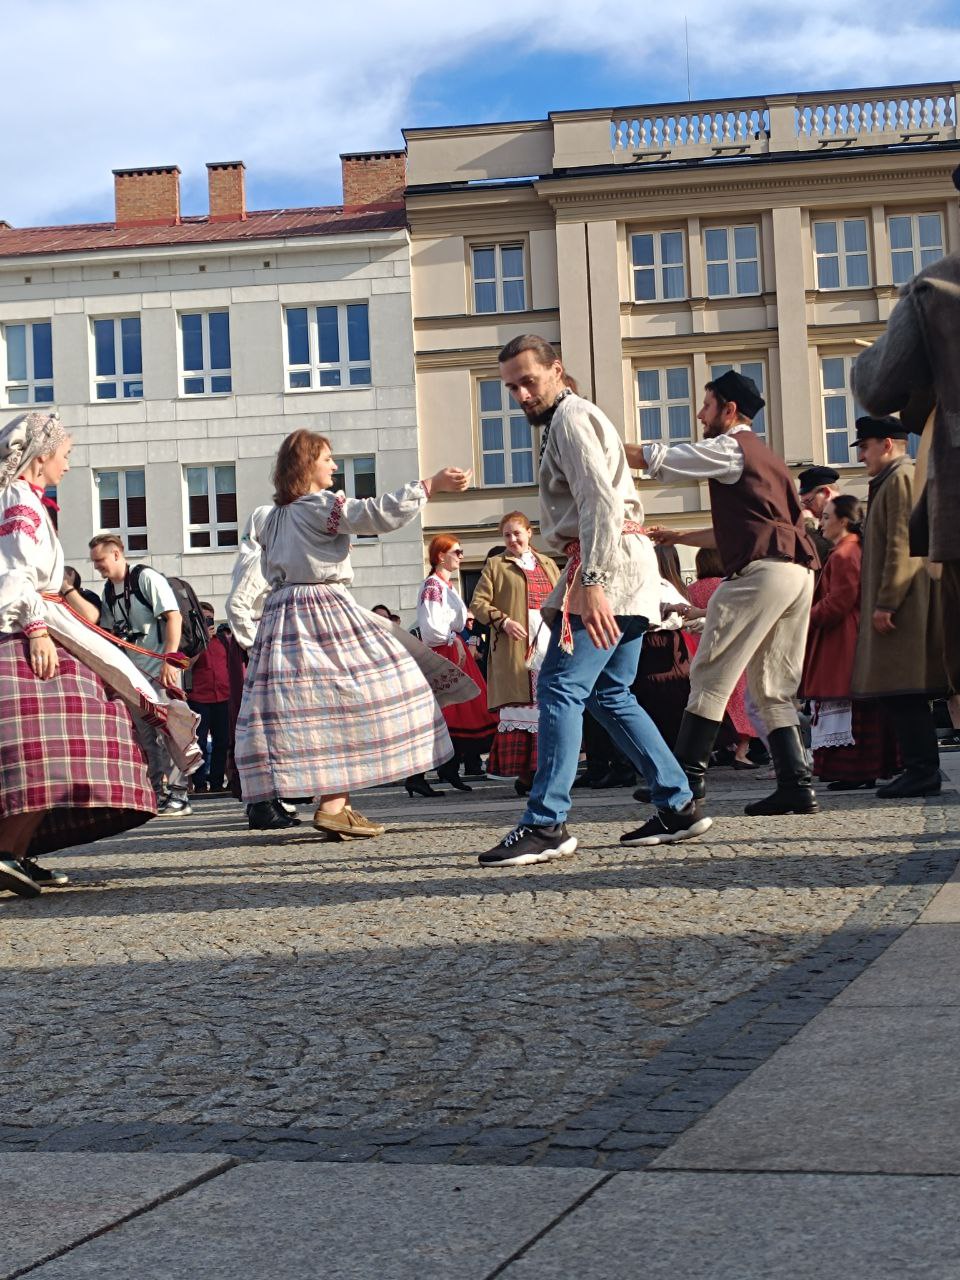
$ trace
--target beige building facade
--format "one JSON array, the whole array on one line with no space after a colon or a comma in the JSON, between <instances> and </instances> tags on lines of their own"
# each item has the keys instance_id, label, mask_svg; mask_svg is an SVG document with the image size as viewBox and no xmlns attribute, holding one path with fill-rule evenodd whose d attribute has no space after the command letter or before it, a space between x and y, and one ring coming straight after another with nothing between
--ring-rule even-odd
<instances>
[{"instance_id":1,"label":"beige building facade","mask_svg":"<svg viewBox=\"0 0 960 1280\"><path fill-rule=\"evenodd\" d=\"M812 463L836 466L843 487L865 494L863 475L848 447L858 409L849 391L849 369L858 351L881 333L903 282L928 263L960 247L960 218L950 173L960 160L960 85L944 84L552 114L540 121L407 131L407 195L420 452L426 472L452 457L472 464L478 481L470 495L427 513L430 528L451 527L461 536L474 570L492 542L500 515L516 507L536 518L537 437L498 389L496 352L512 335L536 331L561 347L565 366L629 440L696 441L703 383L733 365L761 384L768 406L755 426L795 472ZM665 487L639 475L636 479L651 521L695 528L708 522L707 486Z\"/></svg>"}]
</instances>

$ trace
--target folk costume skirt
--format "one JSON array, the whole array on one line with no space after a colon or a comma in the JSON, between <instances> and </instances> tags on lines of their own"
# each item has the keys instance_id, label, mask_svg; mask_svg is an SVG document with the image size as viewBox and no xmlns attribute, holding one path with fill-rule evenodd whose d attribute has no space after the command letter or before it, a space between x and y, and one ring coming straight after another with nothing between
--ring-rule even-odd
<instances>
[{"instance_id":1,"label":"folk costume skirt","mask_svg":"<svg viewBox=\"0 0 960 1280\"><path fill-rule=\"evenodd\" d=\"M0 818L45 810L46 816L32 839L28 853L31 857L105 837L141 825L156 813L156 801L127 706L109 692L99 676L57 643L59 669L54 679L39 681L29 666L29 642L21 635L0 635Z\"/></svg>"},{"instance_id":2,"label":"folk costume skirt","mask_svg":"<svg viewBox=\"0 0 960 1280\"><path fill-rule=\"evenodd\" d=\"M235 757L245 802L253 803L278 797L335 795L396 781L441 765L454 754L444 719L433 692L413 657L389 630L376 625L343 587L332 585L301 585L280 588L269 595L249 660L236 734Z\"/></svg>"},{"instance_id":3,"label":"folk costume skirt","mask_svg":"<svg viewBox=\"0 0 960 1280\"><path fill-rule=\"evenodd\" d=\"M488 710L486 683L469 647L465 645L458 639L454 643L431 647L433 651L454 664L472 680L479 690L476 696L467 701L444 707L443 713L456 754L459 758L488 752L498 723L498 715Z\"/></svg>"},{"instance_id":4,"label":"folk costume skirt","mask_svg":"<svg viewBox=\"0 0 960 1280\"><path fill-rule=\"evenodd\" d=\"M875 780L892 777L903 765L895 733L878 699L859 699L852 701L851 719L853 744L814 749L814 772L821 781L838 781L849 782Z\"/></svg>"}]
</instances>

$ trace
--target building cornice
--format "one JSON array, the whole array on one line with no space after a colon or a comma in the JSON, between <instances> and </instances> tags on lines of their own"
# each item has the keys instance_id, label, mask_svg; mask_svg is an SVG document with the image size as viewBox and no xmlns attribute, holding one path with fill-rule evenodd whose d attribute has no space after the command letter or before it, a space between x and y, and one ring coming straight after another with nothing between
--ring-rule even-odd
<instances>
[{"instance_id":1,"label":"building cornice","mask_svg":"<svg viewBox=\"0 0 960 1280\"><path fill-rule=\"evenodd\" d=\"M469 372L482 373L490 372L494 374L498 373L498 357L503 344L476 347L436 350L419 350L414 353L416 371L448 369L458 369ZM559 341L553 341L551 345L561 354Z\"/></svg>"},{"instance_id":2,"label":"building cornice","mask_svg":"<svg viewBox=\"0 0 960 1280\"><path fill-rule=\"evenodd\" d=\"M488 328L492 324L508 324L513 325L523 323L525 327L543 321L559 321L559 308L548 309L544 308L520 312L479 314L469 313L446 315L414 315L414 330L429 331L433 330L452 329Z\"/></svg>"},{"instance_id":3,"label":"building cornice","mask_svg":"<svg viewBox=\"0 0 960 1280\"><path fill-rule=\"evenodd\" d=\"M715 353L735 353L768 350L778 345L778 332L776 328L763 329L645 337L632 336L621 339L623 356L637 362L650 356L681 355L688 359L692 352Z\"/></svg>"}]
</instances>

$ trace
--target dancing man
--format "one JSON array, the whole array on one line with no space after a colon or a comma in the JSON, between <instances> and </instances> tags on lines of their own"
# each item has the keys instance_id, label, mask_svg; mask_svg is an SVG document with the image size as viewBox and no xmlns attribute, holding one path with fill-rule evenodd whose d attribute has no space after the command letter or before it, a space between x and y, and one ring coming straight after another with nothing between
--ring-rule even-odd
<instances>
[{"instance_id":1,"label":"dancing man","mask_svg":"<svg viewBox=\"0 0 960 1280\"><path fill-rule=\"evenodd\" d=\"M541 536L549 547L568 556L567 571L540 610L551 627L551 642L539 675L538 767L522 820L495 848L479 856L480 865L494 867L539 863L574 852L577 842L565 827L580 750L583 711L586 706L648 782L657 813L640 828L621 837L624 845L658 844L690 839L711 826L694 801L687 780L654 724L631 693L645 629L660 620L660 574L653 547L643 527L643 513L618 432L601 410L566 386L563 366L554 348L541 337L526 334L510 341L499 354L501 380L530 422L541 428L539 487Z\"/></svg>"},{"instance_id":2,"label":"dancing man","mask_svg":"<svg viewBox=\"0 0 960 1280\"><path fill-rule=\"evenodd\" d=\"M774 794L744 808L748 815L810 813L818 809L800 730L795 698L801 675L817 559L789 471L753 431L750 423L765 403L752 379L731 370L707 384L699 417L706 439L691 444L626 446L630 463L660 481L683 483L709 481L713 528L687 532L655 530L657 541L718 548L726 577L709 601L703 634L690 672L691 692L674 750L698 799L705 795L706 770L727 702L744 667L749 691L766 727L778 785Z\"/></svg>"}]
</instances>

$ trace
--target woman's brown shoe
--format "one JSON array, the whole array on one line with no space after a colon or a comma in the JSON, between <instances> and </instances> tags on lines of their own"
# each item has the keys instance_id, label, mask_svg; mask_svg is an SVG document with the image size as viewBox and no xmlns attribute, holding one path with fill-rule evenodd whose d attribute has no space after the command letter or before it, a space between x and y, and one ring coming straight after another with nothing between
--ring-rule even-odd
<instances>
[{"instance_id":1,"label":"woman's brown shoe","mask_svg":"<svg viewBox=\"0 0 960 1280\"><path fill-rule=\"evenodd\" d=\"M379 837L385 833L385 826L371 821L349 806L345 806L340 812L335 814L323 813L319 808L314 814L313 825L317 830L336 839L363 837Z\"/></svg>"}]
</instances>

